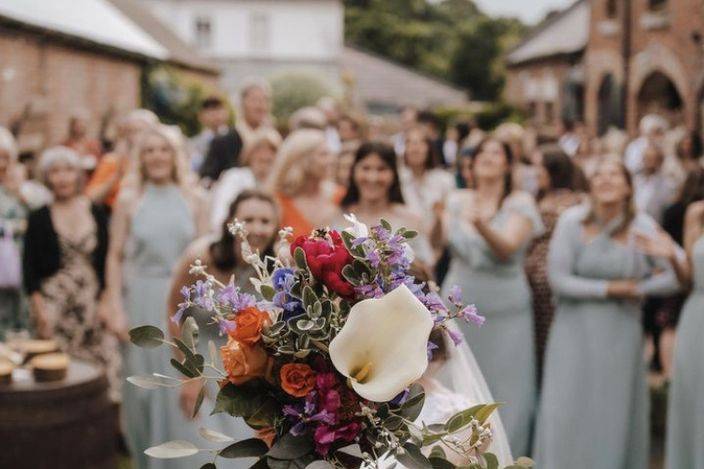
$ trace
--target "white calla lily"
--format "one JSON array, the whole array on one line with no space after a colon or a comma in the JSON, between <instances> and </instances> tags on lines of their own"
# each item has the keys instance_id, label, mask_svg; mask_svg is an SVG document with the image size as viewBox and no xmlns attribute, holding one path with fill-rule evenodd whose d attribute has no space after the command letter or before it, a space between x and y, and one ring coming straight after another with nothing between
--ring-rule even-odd
<instances>
[{"instance_id":1,"label":"white calla lily","mask_svg":"<svg viewBox=\"0 0 704 469\"><path fill-rule=\"evenodd\" d=\"M330 357L335 368L342 374L350 379L352 387L363 398L376 402L385 402L391 400L423 375L428 365L427 350L427 342L433 326L433 321L429 311L406 286L402 285L380 299L369 299L361 301L352 307L346 322L339 333L331 342L329 348Z\"/></svg>"}]
</instances>

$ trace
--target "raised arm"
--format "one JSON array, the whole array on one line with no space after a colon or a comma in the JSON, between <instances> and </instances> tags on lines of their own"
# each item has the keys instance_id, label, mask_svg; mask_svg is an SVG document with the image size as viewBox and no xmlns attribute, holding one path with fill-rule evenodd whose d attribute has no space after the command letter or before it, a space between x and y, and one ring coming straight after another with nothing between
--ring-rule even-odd
<instances>
[{"instance_id":1,"label":"raised arm","mask_svg":"<svg viewBox=\"0 0 704 469\"><path fill-rule=\"evenodd\" d=\"M485 240L495 257L504 262L510 260L515 253L527 244L534 235L543 231L543 225L531 196L525 193L521 193L510 196L504 203L509 214L507 222L503 229L499 230L491 226L490 221L477 216L473 216L473 222L478 232Z\"/></svg>"},{"instance_id":2,"label":"raised arm","mask_svg":"<svg viewBox=\"0 0 704 469\"><path fill-rule=\"evenodd\" d=\"M574 274L573 266L579 245L579 218L571 211L567 211L559 219L550 241L548 259L548 274L550 285L557 296L573 298L607 298L609 282L605 280L584 278Z\"/></svg>"}]
</instances>

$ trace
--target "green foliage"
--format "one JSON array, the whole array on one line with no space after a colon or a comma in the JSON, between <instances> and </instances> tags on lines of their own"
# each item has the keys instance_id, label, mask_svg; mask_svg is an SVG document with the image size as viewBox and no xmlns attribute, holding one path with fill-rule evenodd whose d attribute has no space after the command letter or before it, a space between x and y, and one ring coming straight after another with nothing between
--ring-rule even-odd
<instances>
[{"instance_id":1,"label":"green foliage","mask_svg":"<svg viewBox=\"0 0 704 469\"><path fill-rule=\"evenodd\" d=\"M186 136L195 135L200 129L198 114L201 102L209 95L216 94L216 90L211 88L196 80L189 78L171 67L160 65L161 66L148 67L143 74L142 83L142 106L156 113L162 122L171 125L178 125Z\"/></svg>"},{"instance_id":2,"label":"green foliage","mask_svg":"<svg viewBox=\"0 0 704 469\"><path fill-rule=\"evenodd\" d=\"M131 342L136 345L143 348L154 348L160 346L164 340L164 334L158 327L147 325L135 328L129 331L129 334Z\"/></svg>"},{"instance_id":3,"label":"green foliage","mask_svg":"<svg viewBox=\"0 0 704 469\"><path fill-rule=\"evenodd\" d=\"M479 128L486 130L492 130L501 123L508 121L513 122L521 122L524 117L521 111L511 105L504 102L498 102L494 103L489 103L480 111L475 114L474 117Z\"/></svg>"},{"instance_id":4,"label":"green foliage","mask_svg":"<svg viewBox=\"0 0 704 469\"><path fill-rule=\"evenodd\" d=\"M313 75L302 73L286 73L273 78L270 82L273 96L273 112L277 121L280 126L285 126L290 116L297 110L303 107L314 105L321 97L329 95L330 91L323 82Z\"/></svg>"},{"instance_id":5,"label":"green foliage","mask_svg":"<svg viewBox=\"0 0 704 469\"><path fill-rule=\"evenodd\" d=\"M489 100L498 98L503 85L503 71L502 56L527 29L518 19L492 18L481 12L472 0L444 0L437 2L422 0L345 0L345 33L347 42L412 67L450 81L456 85L470 90L475 98Z\"/></svg>"}]
</instances>

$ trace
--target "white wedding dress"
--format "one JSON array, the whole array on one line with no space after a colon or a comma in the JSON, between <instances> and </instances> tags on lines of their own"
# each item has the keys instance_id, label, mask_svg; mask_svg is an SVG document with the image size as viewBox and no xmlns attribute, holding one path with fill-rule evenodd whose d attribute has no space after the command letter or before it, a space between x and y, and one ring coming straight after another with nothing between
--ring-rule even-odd
<instances>
[{"instance_id":1,"label":"white wedding dress","mask_svg":"<svg viewBox=\"0 0 704 469\"><path fill-rule=\"evenodd\" d=\"M421 380L426 392L425 403L421 412L416 422L423 422L428 425L435 424L444 424L452 415L479 404L487 404L495 402L472 352L464 342L458 346L448 345L450 358L435 372L430 371ZM510 449L506 432L500 418L499 411L495 411L489 420L493 434L492 442L487 451L497 456L500 468L511 465L514 461ZM389 456L378 466L383 469L391 466L396 462L395 468L405 467ZM461 337L461 333L455 324L451 323L447 325ZM423 453L429 453L429 448L425 448Z\"/></svg>"}]
</instances>

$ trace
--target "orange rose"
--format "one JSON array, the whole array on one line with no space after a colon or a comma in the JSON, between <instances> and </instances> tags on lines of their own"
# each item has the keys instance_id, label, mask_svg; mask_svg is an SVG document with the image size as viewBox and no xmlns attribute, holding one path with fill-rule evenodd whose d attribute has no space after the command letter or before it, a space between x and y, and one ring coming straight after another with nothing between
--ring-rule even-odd
<instances>
[{"instance_id":1,"label":"orange rose","mask_svg":"<svg viewBox=\"0 0 704 469\"><path fill-rule=\"evenodd\" d=\"M269 373L272 361L263 348L256 345L251 347L238 342L230 337L227 344L220 349L224 367L229 381L236 385L242 384L254 378L262 377L266 377Z\"/></svg>"},{"instance_id":2,"label":"orange rose","mask_svg":"<svg viewBox=\"0 0 704 469\"><path fill-rule=\"evenodd\" d=\"M295 363L288 363L283 366L280 371L281 385L283 390L287 393L295 397L305 397L314 387L316 379L315 374L311 368L307 364Z\"/></svg>"},{"instance_id":3,"label":"orange rose","mask_svg":"<svg viewBox=\"0 0 704 469\"><path fill-rule=\"evenodd\" d=\"M259 341L261 337L261 333L263 328L271 323L270 317L268 313L261 311L254 307L248 307L238 312L234 319L235 327L233 331L229 333L231 337L243 344L253 345Z\"/></svg>"}]
</instances>

